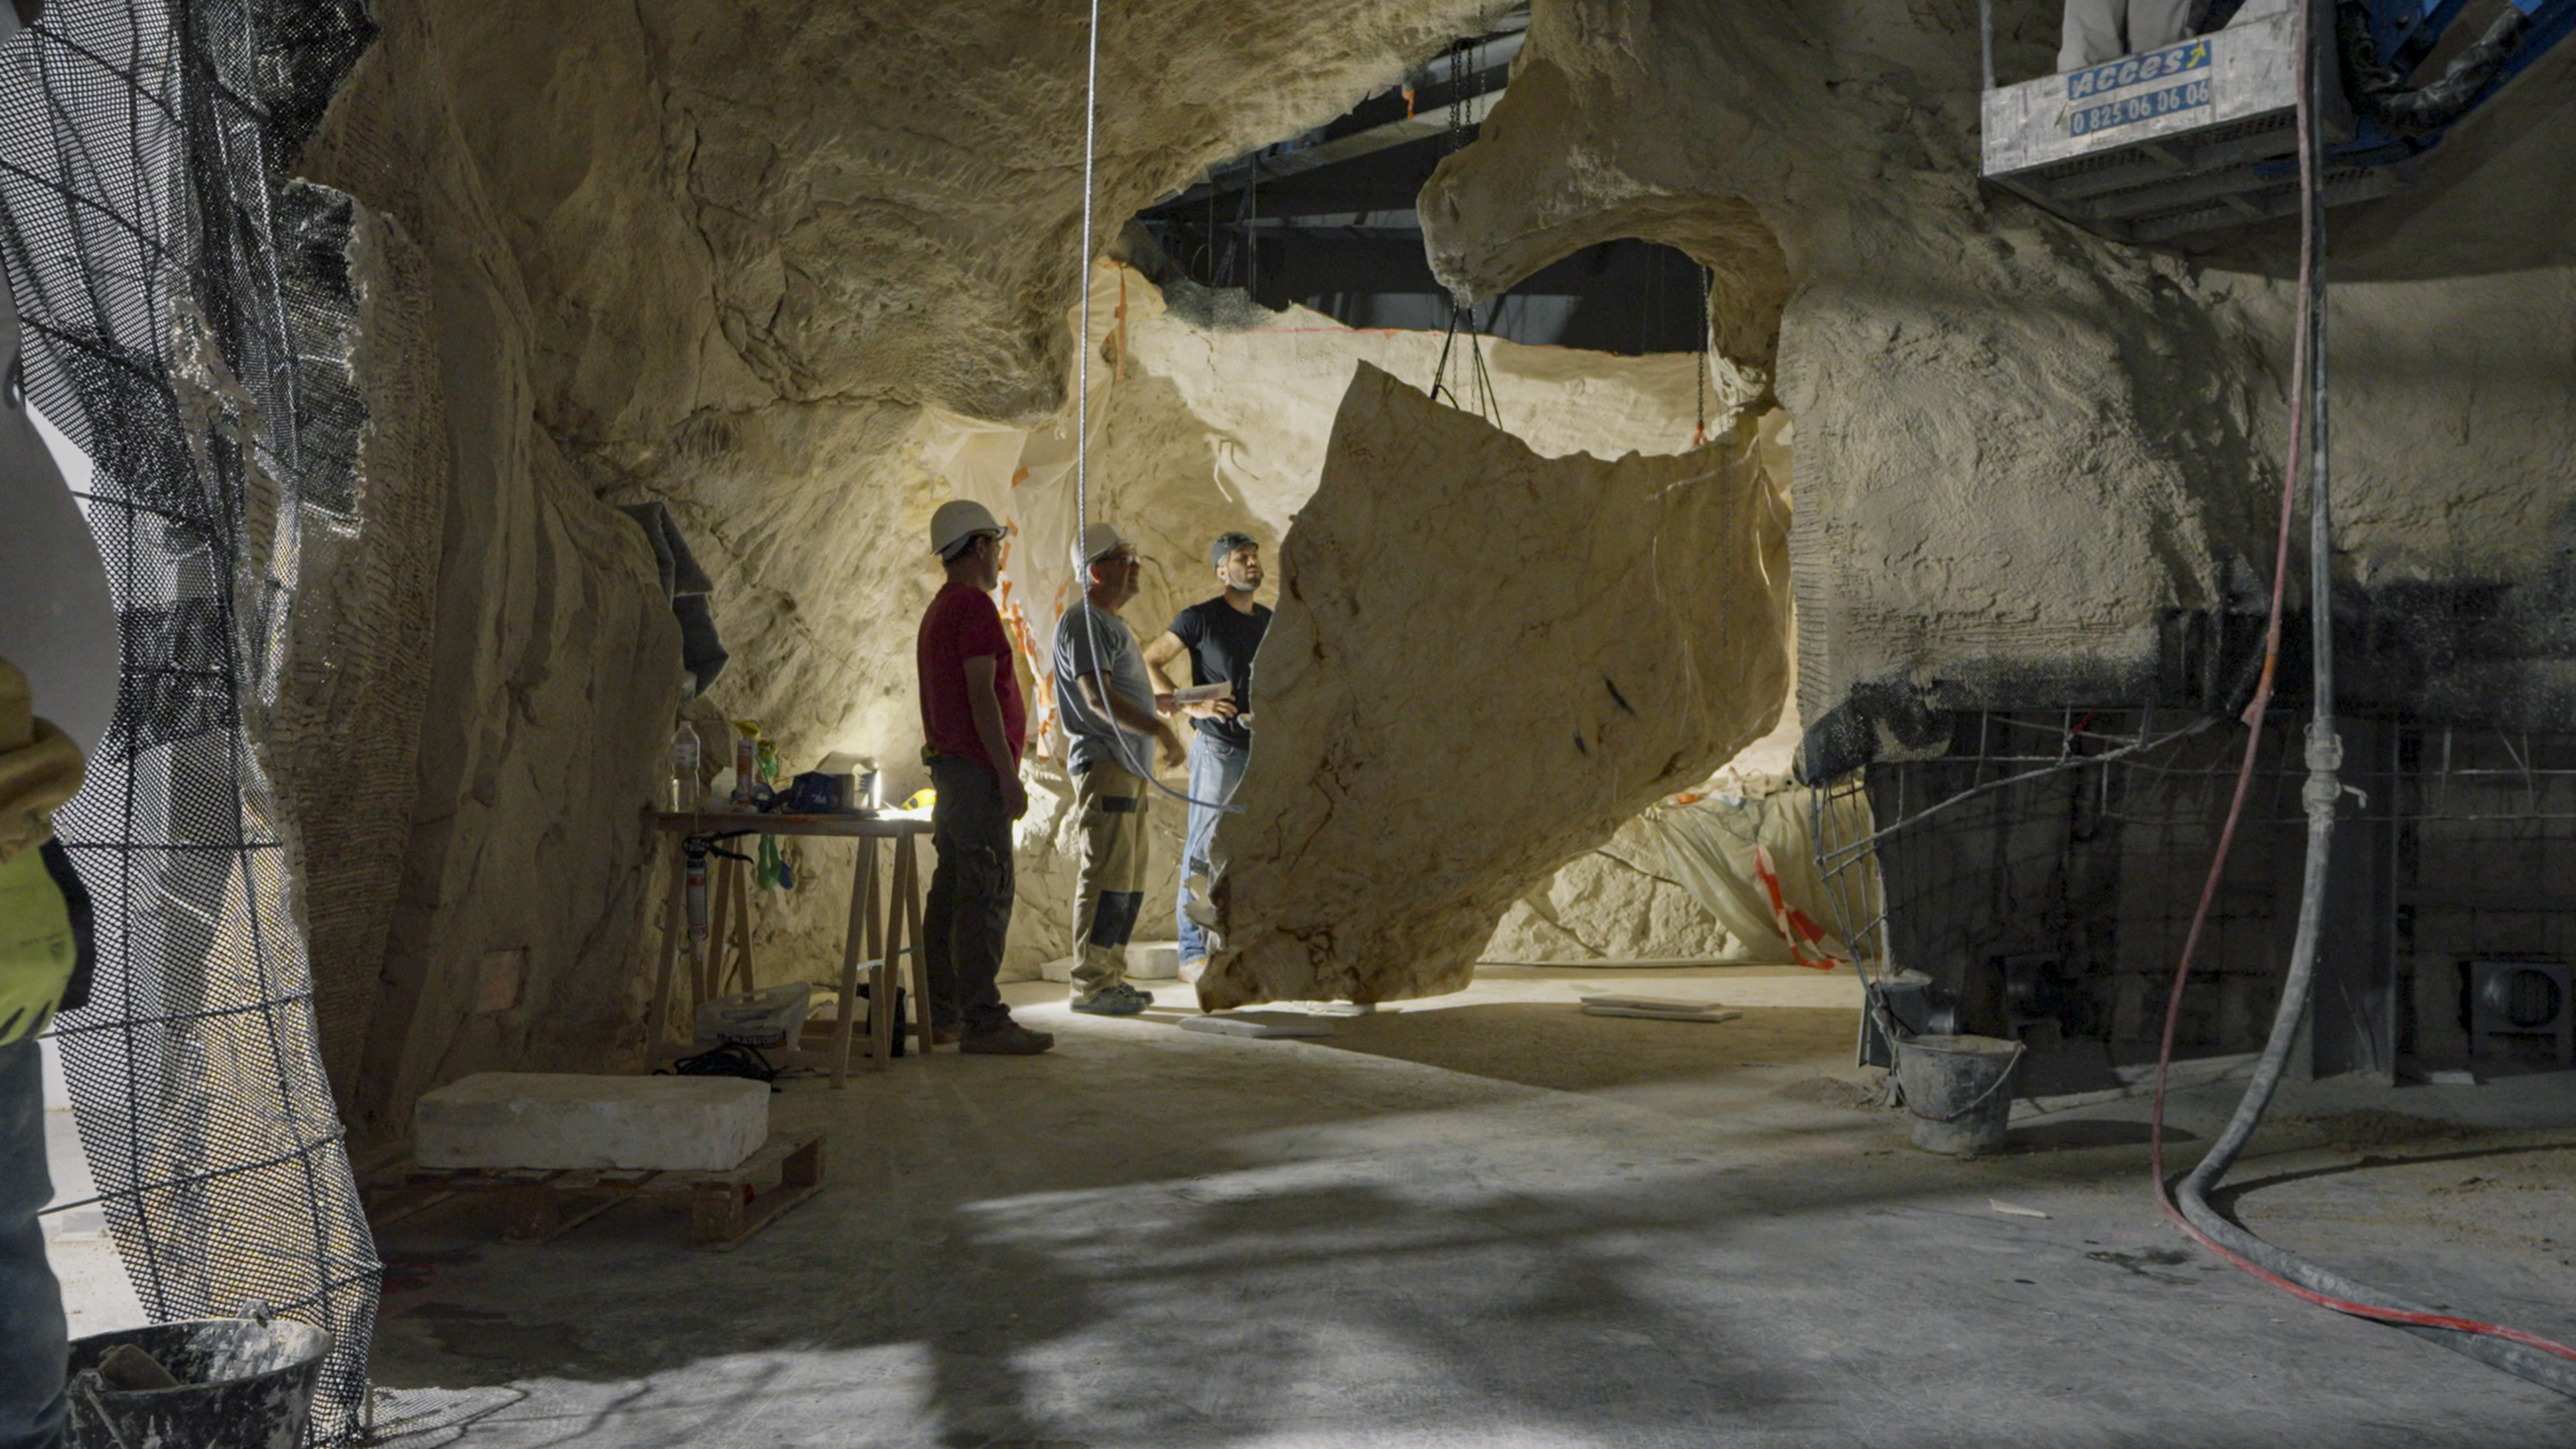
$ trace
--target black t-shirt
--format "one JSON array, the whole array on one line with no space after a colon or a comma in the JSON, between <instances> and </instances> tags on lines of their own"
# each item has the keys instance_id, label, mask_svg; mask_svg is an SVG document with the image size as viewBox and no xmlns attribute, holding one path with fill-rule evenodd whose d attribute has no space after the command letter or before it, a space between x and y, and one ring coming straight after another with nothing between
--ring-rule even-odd
<instances>
[{"instance_id":1,"label":"black t-shirt","mask_svg":"<svg viewBox=\"0 0 2576 1449\"><path fill-rule=\"evenodd\" d=\"M1231 696L1241 713L1252 712L1251 679L1254 657L1274 611L1258 604L1249 614L1236 610L1222 595L1181 611L1168 630L1188 648L1194 686L1231 681ZM1237 747L1249 747L1251 731L1239 723L1211 718L1195 719L1197 729L1215 739Z\"/></svg>"}]
</instances>

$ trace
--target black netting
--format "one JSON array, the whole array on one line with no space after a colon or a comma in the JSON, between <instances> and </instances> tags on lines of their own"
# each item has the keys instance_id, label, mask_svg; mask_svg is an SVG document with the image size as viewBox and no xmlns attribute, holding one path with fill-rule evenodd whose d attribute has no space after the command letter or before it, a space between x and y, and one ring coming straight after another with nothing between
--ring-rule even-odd
<instances>
[{"instance_id":1,"label":"black netting","mask_svg":"<svg viewBox=\"0 0 2576 1449\"><path fill-rule=\"evenodd\" d=\"M2099 709L1957 712L1936 758L1878 761L1826 787L1827 796L1865 794L1867 810L1816 811L1816 843L1836 932L1891 969L1918 968L1959 997L1972 1030L2012 1035L2045 1018L2043 1037L2100 1041L2113 1062L2154 1060L2176 967L2194 919L2248 742L2239 723L2180 711L2108 706ZM2322 953L2311 1062L2317 1071L2393 1071L2396 1055L2451 1062L2473 1054L2466 974L2475 960L2576 960L2576 903L2562 886L2569 839L2576 834L2576 734L2456 725L2354 711L2339 718L2342 784ZM2225 872L2212 898L2173 1035L2184 1054L2254 1051L2267 1033L2289 956L2306 841L2302 711L2276 706L2267 719ZM2547 1059L2553 1042L2531 1033L2498 1043L2499 1058Z\"/></svg>"},{"instance_id":2,"label":"black netting","mask_svg":"<svg viewBox=\"0 0 2576 1449\"><path fill-rule=\"evenodd\" d=\"M331 91L374 34L356 0L90 0L55 6L45 26L0 54L0 201L9 278L24 325L28 395L94 462L84 500L120 612L125 682L115 723L92 760L88 788L57 817L57 829L96 901L99 972L91 1003L56 1027L82 1138L116 1244L146 1310L159 1320L231 1313L256 1299L338 1335L315 1402L314 1441L340 1443L359 1435L379 1271L315 1043L311 975L270 787L252 747L296 607L299 519L348 506L361 409L347 371L355 314L345 258L346 200L281 181L281 166L318 123Z\"/></svg>"}]
</instances>

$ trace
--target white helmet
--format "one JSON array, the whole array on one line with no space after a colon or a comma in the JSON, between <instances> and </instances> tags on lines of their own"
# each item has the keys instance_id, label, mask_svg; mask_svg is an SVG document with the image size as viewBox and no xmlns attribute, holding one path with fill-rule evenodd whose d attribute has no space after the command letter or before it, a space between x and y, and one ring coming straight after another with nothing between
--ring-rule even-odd
<instances>
[{"instance_id":1,"label":"white helmet","mask_svg":"<svg viewBox=\"0 0 2576 1449\"><path fill-rule=\"evenodd\" d=\"M1095 521L1089 524L1082 539L1072 549L1074 567L1080 571L1123 548L1130 547L1132 543L1116 528L1107 522Z\"/></svg>"},{"instance_id":2,"label":"white helmet","mask_svg":"<svg viewBox=\"0 0 2576 1449\"><path fill-rule=\"evenodd\" d=\"M943 558L952 557L966 541L981 535L1001 536L1007 531L981 503L960 499L944 503L934 512L930 526L930 538L934 552Z\"/></svg>"}]
</instances>

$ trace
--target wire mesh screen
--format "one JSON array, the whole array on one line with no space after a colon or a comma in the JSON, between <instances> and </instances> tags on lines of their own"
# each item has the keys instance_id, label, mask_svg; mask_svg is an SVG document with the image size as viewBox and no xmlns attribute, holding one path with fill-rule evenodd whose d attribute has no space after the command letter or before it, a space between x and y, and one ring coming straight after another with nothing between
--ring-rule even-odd
<instances>
[{"instance_id":1,"label":"wire mesh screen","mask_svg":"<svg viewBox=\"0 0 2576 1449\"><path fill-rule=\"evenodd\" d=\"M1890 969L1918 969L1957 994L1971 1028L1998 1034L2101 1040L2120 1061L2151 1059L2175 966L2199 899L2247 742L2242 725L2191 713L2129 708L1959 712L1938 758L1876 763L1835 783L1830 795L1867 794L1870 812L1819 813L1818 856L1840 930ZM2470 1055L2468 981L2474 960L2576 960L2576 897L2562 885L2576 862L2576 738L2362 715L2339 721L2345 752L2314 1033L2315 1070L2393 1071L2399 1053L2442 1063ZM2302 714L2276 709L2258 744L2253 782L2175 1029L2185 1053L2251 1050L2275 1011L2294 926L2304 845ZM2511 1048L2529 1055L2549 1046L2536 1032Z\"/></svg>"},{"instance_id":2,"label":"wire mesh screen","mask_svg":"<svg viewBox=\"0 0 2576 1449\"><path fill-rule=\"evenodd\" d=\"M357 419L346 377L347 279L334 275L327 203L287 192L279 173L373 33L355 0L93 0L54 6L46 25L0 55L0 194L10 283L23 320L28 395L93 461L82 497L119 610L125 678L115 722L56 828L96 901L99 971L91 1003L55 1028L102 1210L143 1305L157 1320L231 1313L256 1300L338 1336L315 1402L313 1439L340 1443L358 1434L379 1271L315 1042L310 971L272 795L253 748L296 608L298 523L305 511L345 505Z\"/></svg>"}]
</instances>

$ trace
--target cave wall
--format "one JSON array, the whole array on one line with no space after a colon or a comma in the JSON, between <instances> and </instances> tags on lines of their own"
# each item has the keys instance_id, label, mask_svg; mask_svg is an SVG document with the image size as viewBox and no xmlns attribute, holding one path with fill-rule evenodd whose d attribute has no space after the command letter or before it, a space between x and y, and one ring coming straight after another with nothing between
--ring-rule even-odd
<instances>
[{"instance_id":1,"label":"cave wall","mask_svg":"<svg viewBox=\"0 0 2576 1449\"><path fill-rule=\"evenodd\" d=\"M421 449L413 462L446 471L427 664L429 704L422 719L404 865L355 1090L343 1092L359 1135L400 1135L419 1091L476 1069L605 1067L636 1047L634 948L647 875L638 812L650 799L679 695L678 637L641 530L594 497L535 417L533 305L454 124L451 90L418 16L395 11L300 161L304 175L355 196L423 285L388 285L369 300L384 338L410 338L433 373L370 389L371 428Z\"/></svg>"},{"instance_id":2,"label":"cave wall","mask_svg":"<svg viewBox=\"0 0 2576 1449\"><path fill-rule=\"evenodd\" d=\"M449 448L432 685L404 889L366 1070L416 1084L476 1061L596 1054L630 1012L639 845L606 825L654 789L668 717L667 634L639 549L598 502L669 502L714 575L735 664L704 710L762 719L793 762L848 747L901 763L910 720L909 633L935 578L913 542L947 484L930 444L951 421L1037 432L1059 425L1071 363L1082 39L1079 13L1015 3L919 10L667 0L499 11L442 0L383 0L385 35L304 159L305 174L349 191L421 250L420 328L437 353L436 395L416 405ZM2285 238L2257 233L2196 257L2117 248L1979 189L1974 176L1975 8L1964 2L1540 0L1512 87L1477 141L1445 164L1421 203L1436 268L1480 295L1594 239L1633 235L1678 245L1714 268L1715 412L1783 406L1799 420L1801 700L1811 715L1883 675L2070 693L2134 675L2161 609L2241 606L2259 558L2280 440ZM2565 64L2551 62L2449 142L2414 193L2336 214L2346 566L2358 583L2492 579L2522 591L2513 700L2556 699L2554 582L2568 514L2569 243L2549 204L2573 183ZM1110 7L1104 30L1099 235L1211 163L1328 118L1476 24L1477 5L1346 2L1302 12ZM1238 510L1274 541L1299 505L1344 360L1310 368L1209 313L1157 340L1143 315L1099 361L1137 383L1107 402L1108 499L1177 560L1137 618L1146 632L1192 577L1186 535ZM456 986L524 947L533 973L581 998L478 1016ZM1672 413L1620 415L1579 358L1558 360L1557 395L1650 453ZM2045 68L2052 17L2005 5L2006 69ZM1413 381L1425 338L1348 343ZM2492 670L2458 671L2461 709L2493 708ZM577 881L535 904L483 881ZM829 913L796 902L781 929L829 931ZM1041 879L1054 828L1030 826Z\"/></svg>"},{"instance_id":3,"label":"cave wall","mask_svg":"<svg viewBox=\"0 0 2576 1449\"><path fill-rule=\"evenodd\" d=\"M1275 581L1280 538L1314 490L1344 391L1363 362L1427 388L1445 340L1438 334L1346 328L1300 307L1269 313L1234 295L1182 289L1172 299L1140 275L1104 261L1093 276L1092 510L1137 538L1146 567L1143 589L1123 614L1148 641L1183 607L1212 594L1203 548L1218 532L1243 528L1265 544ZM1006 554L1004 602L1042 649L1073 576L1056 543L1072 534L1070 411L1024 429L927 408L907 436L912 465L903 494L889 500L855 484L823 510L776 529L777 545L757 555L735 544L719 509L706 520L729 562L717 581L732 618L761 605L763 583L803 578L801 616L888 596L907 631L939 577L909 542L927 508L951 493L979 497L1021 530ZM1689 355L1628 357L1482 341L1507 430L1543 454L1676 453L1689 447L1701 403ZM1680 890L1618 848L1581 854L1505 922L1494 949L1524 957L1713 956L1728 948L1724 933ZM1041 730L1027 775L1033 807L1016 834L1019 889L1005 969L1024 972L1070 951L1079 833L1058 742ZM839 719L784 691L749 706L761 719L803 720L811 737L885 760L895 795L928 783L913 758L918 740L908 656L878 654L865 699ZM764 980L811 972L835 959L841 913L827 890L765 898L755 942ZM1184 806L1161 796L1149 807L1149 909L1139 938L1169 939ZM734 637L754 672L831 667L835 651L854 672L866 657L843 629L774 639L757 629ZM728 508L800 507L762 492L789 460L746 469ZM816 882L839 881L839 847L784 844ZM1729 373L1707 391L1712 410L1743 390ZM872 508L868 528L826 526ZM739 458L739 448L704 453L707 460ZM908 632L878 648L908 647ZM899 528L885 510L909 510Z\"/></svg>"},{"instance_id":4,"label":"cave wall","mask_svg":"<svg viewBox=\"0 0 2576 1449\"><path fill-rule=\"evenodd\" d=\"M421 730L429 709L449 471L435 355L426 336L428 263L420 247L391 218L352 206L344 243L356 316L346 341L348 377L365 410L345 509L298 509L297 589L275 701L263 712L257 741L275 793L314 976L316 1027L325 1073L350 1117L382 995L384 961L404 883L418 795Z\"/></svg>"},{"instance_id":5,"label":"cave wall","mask_svg":"<svg viewBox=\"0 0 2576 1449\"><path fill-rule=\"evenodd\" d=\"M2296 235L2290 224L2251 228L2159 252L2113 245L1979 184L1976 172L1977 31L1973 6L1540 0L1510 88L1476 142L1445 162L1421 198L1436 272L1482 295L1606 232L1674 242L1717 269L1721 343L1750 372L1766 367L1800 434L1796 562L1803 706L1811 720L1894 681L1939 710L2182 702L2158 669L2164 619L2261 610L2285 436ZM2576 629L2565 601L2576 545L2576 241L2563 216L2576 179L2576 53L2547 58L2444 141L2400 194L2327 213L2338 614L2351 636L2337 672L2346 708L2444 730L2564 732L2576 715ZM2018 945L1968 944L2021 920L2081 920L2144 945L2092 983L2110 1041L2154 1033L2171 944L2154 940L2156 867L2138 861L2099 901L2084 900L2081 863L2039 854L2046 887L2001 910L1969 891L1936 891L1902 905L1913 939L1948 943L1913 963L1955 977ZM2544 915L2478 939L2421 901L2397 963L2409 1050L2456 1052L2457 955L2472 938L2545 951ZM2219 950L2189 1033L2221 1048L2252 1044L2280 958L2252 937ZM2509 830L2428 808L2405 828L2444 842L2455 878L2519 879L2534 821ZM2048 71L2049 7L1998 5L2003 74ZM1930 827L1925 847L2002 860L2028 821L1957 814ZM2292 858L2256 842L2244 848L2256 874ZM2479 865L2460 841L2502 829ZM1744 239L1755 224L1776 243L1778 260Z\"/></svg>"},{"instance_id":6,"label":"cave wall","mask_svg":"<svg viewBox=\"0 0 2576 1449\"><path fill-rule=\"evenodd\" d=\"M1803 705L1812 719L1865 681L1901 675L1963 704L2131 697L2149 664L2163 610L2248 608L2269 566L2267 505L2281 474L2292 236L2278 225L2213 240L2190 255L2117 246L1980 186L1976 170L1978 33L1974 5L1835 0L1820 4L1539 0L1511 85L1477 141L1443 163L1421 198L1434 270L1451 285L1482 296L1600 236L1634 234L1680 246L1716 269L1721 347L1772 381L1801 431L1797 542ZM2544 587L2570 488L2568 229L2534 209L2533 195L2565 196L2576 113L2561 56L2539 67L2432 156L2412 192L2332 213L2339 518L2337 572L2356 581L2509 578ZM2036 6L1998 6L2002 73L2045 74L2055 29Z\"/></svg>"},{"instance_id":7,"label":"cave wall","mask_svg":"<svg viewBox=\"0 0 2576 1449\"><path fill-rule=\"evenodd\" d=\"M1169 296L1139 275L1104 264L1093 283L1095 508L1138 537L1147 566L1145 587L1125 616L1149 640L1179 608L1211 594L1202 550L1215 533L1241 527L1263 542L1272 575L1262 600L1275 605L1281 540L1317 488L1345 394L1363 365L1427 391L1447 340L1437 333L1347 328L1300 306L1270 313L1234 293L1211 294L1183 283ZM1629 358L1556 347L1529 347L1488 338L1479 342L1504 430L1544 458L1686 452L1707 408L1710 428L1722 431L1754 389L1722 366L1704 388L1695 382L1699 358L1671 354ZM1512 907L1484 954L1519 959L1719 956L1731 948L1724 932L1678 885L1639 865L1650 853L1615 842L1577 854ZM1037 925L1051 955L1069 938L1074 846L1070 820L1052 821L1043 834L1022 842L1023 874L1060 883L1022 900L1020 922ZM1156 801L1149 933L1162 936L1175 886L1181 803ZM1040 767L1033 799L1055 802L1060 777ZM1466 374L1471 344L1460 341L1450 363L1453 386ZM1785 477L1785 444L1771 462Z\"/></svg>"},{"instance_id":8,"label":"cave wall","mask_svg":"<svg viewBox=\"0 0 2576 1449\"><path fill-rule=\"evenodd\" d=\"M413 461L444 480L416 771L370 773L376 815L399 816L400 893L391 913L353 922L345 974L381 989L348 1004L336 1062L360 1133L398 1132L417 1091L468 1070L511 1066L573 1068L631 1060L640 1043L642 922L656 893L634 812L658 793L677 690L676 638L641 536L607 502L667 501L715 577L735 666L700 713L763 719L793 762L855 744L899 756L911 729L910 633L936 578L915 542L942 484L922 463L919 432L932 409L1026 426L1062 405L1079 194L1082 13L1028 5L934 8L581 3L500 11L441 0L386 0L373 8L382 32L297 164L304 177L347 193L421 262L412 295L388 289L378 321L434 359L425 386L387 391L376 424L427 439ZM1209 163L1336 114L1472 23L1474 4L1372 4L1279 13L1110 10L1100 190L1104 229Z\"/></svg>"},{"instance_id":9,"label":"cave wall","mask_svg":"<svg viewBox=\"0 0 2576 1449\"><path fill-rule=\"evenodd\" d=\"M2252 324L2180 261L2102 244L2025 216L1999 225L1979 199L1974 171L1976 39L1971 6L1636 4L1621 0L1541 0L1510 88L1478 141L1445 162L1424 191L1422 210L1436 273L1481 295L1605 233L1634 233L1681 247L1717 271L1723 345L1746 366L1765 369L1799 427L1800 504L1796 542L1803 711L1814 718L1852 683L1937 660L2123 661L2143 651L2158 605L2214 600L2226 559L2250 555L2254 533L2242 490L2262 356Z\"/></svg>"}]
</instances>

